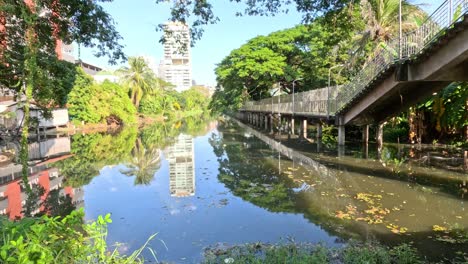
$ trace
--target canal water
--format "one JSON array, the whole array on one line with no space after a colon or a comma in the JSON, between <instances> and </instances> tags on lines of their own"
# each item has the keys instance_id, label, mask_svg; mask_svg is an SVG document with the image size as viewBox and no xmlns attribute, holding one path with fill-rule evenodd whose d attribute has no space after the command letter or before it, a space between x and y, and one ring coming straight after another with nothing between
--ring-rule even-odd
<instances>
[{"instance_id":1,"label":"canal water","mask_svg":"<svg viewBox=\"0 0 468 264\"><path fill-rule=\"evenodd\" d=\"M468 252L468 174L462 150L429 146L386 145L380 150L375 146L350 145L339 149L331 142L313 142L260 132L234 120L215 121L189 120L169 125L155 124L142 129L128 128L115 132L49 138L30 144L31 181L46 189L46 193L55 191L72 197L73 205L84 208L86 221L111 212L113 222L109 227L108 241L124 253L130 253L144 244L151 235L158 234L149 244L159 260L180 263L197 263L202 257L203 251L207 246L236 244L254 242L287 243L291 241L320 243L333 247L341 247L351 239L380 242L389 245L411 243L427 258L440 259ZM0 163L0 212L12 218L21 217L25 196L19 187L19 168L11 157L18 149L13 143L2 147L4 160ZM143 254L149 260L156 261L148 249Z\"/></svg>"}]
</instances>

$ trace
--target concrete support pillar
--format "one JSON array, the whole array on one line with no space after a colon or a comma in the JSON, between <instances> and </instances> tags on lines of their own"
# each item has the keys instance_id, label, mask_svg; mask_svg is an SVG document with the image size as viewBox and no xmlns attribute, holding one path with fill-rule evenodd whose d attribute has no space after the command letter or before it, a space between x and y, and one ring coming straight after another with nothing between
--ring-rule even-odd
<instances>
[{"instance_id":1,"label":"concrete support pillar","mask_svg":"<svg viewBox=\"0 0 468 264\"><path fill-rule=\"evenodd\" d=\"M301 129L302 135L300 135L304 138L307 138L308 135L307 134L308 123L307 118L304 118L302 121Z\"/></svg>"},{"instance_id":2,"label":"concrete support pillar","mask_svg":"<svg viewBox=\"0 0 468 264\"><path fill-rule=\"evenodd\" d=\"M343 125L339 125L338 128L338 145L340 146L344 146L345 144L345 126Z\"/></svg>"},{"instance_id":3,"label":"concrete support pillar","mask_svg":"<svg viewBox=\"0 0 468 264\"><path fill-rule=\"evenodd\" d=\"M376 141L379 148L383 146L383 128L384 124L383 123L379 123L377 128L376 137Z\"/></svg>"},{"instance_id":4,"label":"concrete support pillar","mask_svg":"<svg viewBox=\"0 0 468 264\"><path fill-rule=\"evenodd\" d=\"M270 132L273 133L274 131L274 127L273 129L274 125L274 117L272 113L270 116Z\"/></svg>"},{"instance_id":5,"label":"concrete support pillar","mask_svg":"<svg viewBox=\"0 0 468 264\"><path fill-rule=\"evenodd\" d=\"M464 166L466 171L468 171L468 150L465 150L464 153Z\"/></svg>"},{"instance_id":6,"label":"concrete support pillar","mask_svg":"<svg viewBox=\"0 0 468 264\"><path fill-rule=\"evenodd\" d=\"M319 138L317 140L317 151L319 154L322 150L323 146L322 140L323 139Z\"/></svg>"},{"instance_id":7,"label":"concrete support pillar","mask_svg":"<svg viewBox=\"0 0 468 264\"><path fill-rule=\"evenodd\" d=\"M362 128L362 142L366 144L369 142L369 125L364 125Z\"/></svg>"},{"instance_id":8,"label":"concrete support pillar","mask_svg":"<svg viewBox=\"0 0 468 264\"><path fill-rule=\"evenodd\" d=\"M322 138L322 125L319 121L316 126L317 126L317 137L318 139Z\"/></svg>"},{"instance_id":9,"label":"concrete support pillar","mask_svg":"<svg viewBox=\"0 0 468 264\"><path fill-rule=\"evenodd\" d=\"M265 115L264 118L264 125L266 132L268 129L268 115Z\"/></svg>"},{"instance_id":10,"label":"concrete support pillar","mask_svg":"<svg viewBox=\"0 0 468 264\"><path fill-rule=\"evenodd\" d=\"M291 119L291 134L294 135L295 135L295 119L293 116Z\"/></svg>"},{"instance_id":11,"label":"concrete support pillar","mask_svg":"<svg viewBox=\"0 0 468 264\"><path fill-rule=\"evenodd\" d=\"M338 157L344 157L345 155L345 145L343 144L344 145L339 145L337 150L338 152Z\"/></svg>"},{"instance_id":12,"label":"concrete support pillar","mask_svg":"<svg viewBox=\"0 0 468 264\"><path fill-rule=\"evenodd\" d=\"M363 155L365 159L368 159L369 147L368 143L363 143L362 148Z\"/></svg>"}]
</instances>

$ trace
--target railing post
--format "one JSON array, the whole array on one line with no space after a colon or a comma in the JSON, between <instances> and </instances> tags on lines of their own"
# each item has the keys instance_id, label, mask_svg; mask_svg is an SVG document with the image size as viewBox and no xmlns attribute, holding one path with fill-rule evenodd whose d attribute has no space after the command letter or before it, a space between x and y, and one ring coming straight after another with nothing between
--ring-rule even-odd
<instances>
[{"instance_id":1,"label":"railing post","mask_svg":"<svg viewBox=\"0 0 468 264\"><path fill-rule=\"evenodd\" d=\"M452 13L452 0L449 0L448 3L449 12L448 13L449 16L448 21L449 22L448 25L451 25L452 23L453 16Z\"/></svg>"},{"instance_id":2,"label":"railing post","mask_svg":"<svg viewBox=\"0 0 468 264\"><path fill-rule=\"evenodd\" d=\"M402 0L400 0L399 3L399 59L401 62L402 56Z\"/></svg>"}]
</instances>

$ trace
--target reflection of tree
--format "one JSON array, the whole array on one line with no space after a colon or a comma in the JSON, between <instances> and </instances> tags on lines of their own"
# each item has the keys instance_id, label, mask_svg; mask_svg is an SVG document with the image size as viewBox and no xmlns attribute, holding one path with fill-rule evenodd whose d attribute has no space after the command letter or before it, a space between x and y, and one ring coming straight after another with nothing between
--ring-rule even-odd
<instances>
[{"instance_id":1,"label":"reflection of tree","mask_svg":"<svg viewBox=\"0 0 468 264\"><path fill-rule=\"evenodd\" d=\"M107 134L101 133L73 136L71 150L73 157L64 160L57 163L57 166L65 177L65 182L72 187L79 187L88 184L95 176L99 175L99 170L106 165L116 165L122 163L129 165L129 170L124 172L127 175L136 175L135 184L149 184L160 165L160 150L174 143L175 138L182 132L189 129L191 133L199 134L206 131L207 123L203 118L196 121L171 123L158 123L143 127L139 132L137 127L126 127L116 134Z\"/></svg>"},{"instance_id":2,"label":"reflection of tree","mask_svg":"<svg viewBox=\"0 0 468 264\"><path fill-rule=\"evenodd\" d=\"M65 182L72 187L79 187L88 184L93 178L99 174L99 170L104 166L109 165L114 165L126 160L130 157L131 151L137 136L137 132L136 128L129 127L124 129L115 135L98 133L85 135L75 135L72 139L72 151L73 157L59 162L58 161L57 166L65 178Z\"/></svg>"},{"instance_id":3,"label":"reflection of tree","mask_svg":"<svg viewBox=\"0 0 468 264\"><path fill-rule=\"evenodd\" d=\"M214 153L217 155L219 164L219 180L225 184L234 194L256 205L267 209L274 212L295 212L296 196L292 188L292 182L288 179L279 176L276 166L268 161L264 153L270 149L261 148L261 146L247 149L246 144L239 143L249 139L239 138L243 135L225 132L223 138L214 135L211 137L210 142L214 149ZM259 144L253 141L252 144Z\"/></svg>"},{"instance_id":4,"label":"reflection of tree","mask_svg":"<svg viewBox=\"0 0 468 264\"><path fill-rule=\"evenodd\" d=\"M198 117L193 117L184 119L184 130L186 134L193 136L198 136L203 135L207 133L209 128L207 125L207 117L203 115L202 115Z\"/></svg>"},{"instance_id":5,"label":"reflection of tree","mask_svg":"<svg viewBox=\"0 0 468 264\"><path fill-rule=\"evenodd\" d=\"M332 234L344 237L356 237L356 232L352 227L348 229L348 223L344 223L337 218L330 214L326 198L318 193L318 198L310 199L310 193L300 191L296 192L293 188L301 186L295 184L292 180L278 173L277 152L272 153L268 146L254 137L244 137L243 132L238 126L227 120L225 124L218 125L218 130L222 132L222 137L213 134L209 141L219 162L219 180L237 196L255 205L273 212L300 213L311 222L320 226Z\"/></svg>"},{"instance_id":6,"label":"reflection of tree","mask_svg":"<svg viewBox=\"0 0 468 264\"><path fill-rule=\"evenodd\" d=\"M128 161L127 165L128 169L121 172L128 176L136 176L135 181L135 185L149 185L153 178L156 172L160 167L160 150L155 148L145 148L142 143L142 139L138 138L132 151L132 158Z\"/></svg>"}]
</instances>

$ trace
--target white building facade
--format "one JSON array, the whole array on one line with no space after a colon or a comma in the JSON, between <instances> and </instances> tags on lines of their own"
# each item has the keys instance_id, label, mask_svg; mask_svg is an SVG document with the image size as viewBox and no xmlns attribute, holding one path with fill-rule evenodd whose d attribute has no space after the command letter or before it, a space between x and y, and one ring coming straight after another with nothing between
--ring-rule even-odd
<instances>
[{"instance_id":1,"label":"white building facade","mask_svg":"<svg viewBox=\"0 0 468 264\"><path fill-rule=\"evenodd\" d=\"M165 24L166 28L165 31L164 56L160 63L158 71L159 78L174 85L176 90L180 92L189 89L192 85L191 53L190 46L190 34L188 25L178 22L169 22Z\"/></svg>"}]
</instances>

